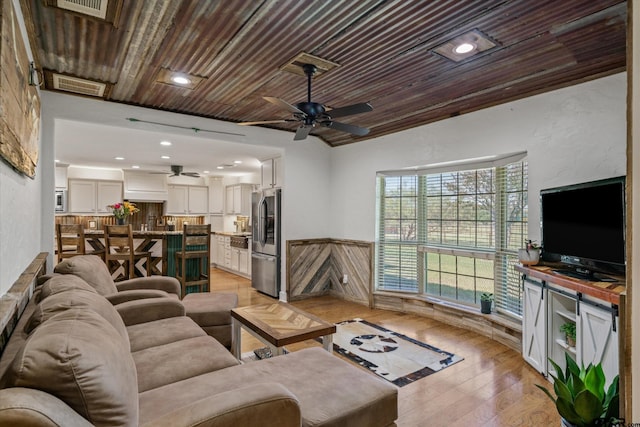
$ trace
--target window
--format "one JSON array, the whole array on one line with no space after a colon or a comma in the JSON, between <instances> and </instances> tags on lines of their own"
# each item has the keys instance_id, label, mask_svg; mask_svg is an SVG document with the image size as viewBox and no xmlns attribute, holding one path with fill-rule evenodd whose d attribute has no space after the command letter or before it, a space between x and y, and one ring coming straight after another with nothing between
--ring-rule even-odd
<instances>
[{"instance_id":1,"label":"window","mask_svg":"<svg viewBox=\"0 0 640 427\"><path fill-rule=\"evenodd\" d=\"M522 310L519 278L513 267L517 260L517 249L521 247L527 235L527 163L509 158L507 164L464 170L438 171L434 173L427 169L413 175L402 172L381 173L378 178L377 262L376 289L383 290L419 293L479 306L480 295L485 292L494 292L496 309L519 316Z\"/></svg>"}]
</instances>

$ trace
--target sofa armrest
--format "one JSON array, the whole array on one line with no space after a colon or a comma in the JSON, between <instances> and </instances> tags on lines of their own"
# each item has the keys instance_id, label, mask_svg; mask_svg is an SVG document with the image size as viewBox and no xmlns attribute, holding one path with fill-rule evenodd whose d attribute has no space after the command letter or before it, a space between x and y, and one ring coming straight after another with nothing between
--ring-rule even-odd
<instances>
[{"instance_id":1,"label":"sofa armrest","mask_svg":"<svg viewBox=\"0 0 640 427\"><path fill-rule=\"evenodd\" d=\"M287 389L279 383L261 383L254 385L212 395L148 422L142 427L166 427L183 426L206 427L248 426L275 427L301 427L301 412L298 399Z\"/></svg>"},{"instance_id":2,"label":"sofa armrest","mask_svg":"<svg viewBox=\"0 0 640 427\"><path fill-rule=\"evenodd\" d=\"M177 300L177 296L174 294L170 294L162 290L150 289L138 289L134 290L124 290L104 297L111 302L111 304L115 305L130 301L141 299L154 298L166 298L170 297Z\"/></svg>"},{"instance_id":3,"label":"sofa armrest","mask_svg":"<svg viewBox=\"0 0 640 427\"><path fill-rule=\"evenodd\" d=\"M180 282L175 277L165 276L151 276L147 277L143 277L126 280L116 283L117 291L139 289L153 289L162 290L176 295L180 298L181 292Z\"/></svg>"},{"instance_id":4,"label":"sofa armrest","mask_svg":"<svg viewBox=\"0 0 640 427\"><path fill-rule=\"evenodd\" d=\"M185 310L184 306L179 300L172 298L149 298L130 301L125 302L114 306L122 318L125 325L128 326L173 317L185 316Z\"/></svg>"},{"instance_id":5,"label":"sofa armrest","mask_svg":"<svg viewBox=\"0 0 640 427\"><path fill-rule=\"evenodd\" d=\"M78 427L92 427L90 423L61 400L50 394L39 390L19 387L0 389L0 426L24 426L49 427L53 426Z\"/></svg>"}]
</instances>

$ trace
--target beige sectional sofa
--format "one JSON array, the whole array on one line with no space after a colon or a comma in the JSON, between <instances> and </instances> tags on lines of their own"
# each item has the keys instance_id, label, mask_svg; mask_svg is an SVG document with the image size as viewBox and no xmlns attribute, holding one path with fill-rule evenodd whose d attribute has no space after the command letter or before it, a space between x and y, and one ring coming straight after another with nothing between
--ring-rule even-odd
<instances>
[{"instance_id":1,"label":"beige sectional sofa","mask_svg":"<svg viewBox=\"0 0 640 427\"><path fill-rule=\"evenodd\" d=\"M394 425L397 414L397 391L396 387L316 347L265 360L241 364L215 339L209 336L192 320L184 315L184 308L178 298L160 297L136 299L114 304L81 279L71 275L53 276L36 290L20 319L0 359L0 425L25 426L276 426L332 426L369 427Z\"/></svg>"}]
</instances>

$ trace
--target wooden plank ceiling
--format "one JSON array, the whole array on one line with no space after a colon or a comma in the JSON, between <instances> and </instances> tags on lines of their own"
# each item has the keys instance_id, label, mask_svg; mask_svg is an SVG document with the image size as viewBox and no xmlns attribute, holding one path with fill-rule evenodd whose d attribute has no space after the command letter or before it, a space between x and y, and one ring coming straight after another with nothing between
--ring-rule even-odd
<instances>
[{"instance_id":1,"label":"wooden plank ceiling","mask_svg":"<svg viewBox=\"0 0 640 427\"><path fill-rule=\"evenodd\" d=\"M290 114L265 101L262 96L278 97L292 104L306 100L306 77L283 71L279 68L302 51L339 64L335 69L313 80L312 101L335 107L370 101L374 112L345 117L339 121L370 128L370 133L364 138L322 127L311 131L333 147L364 140L626 70L626 2L617 0L468 0L356 0L230 0L208 1L186 0L125 1L116 3L114 24L47 5L54 0L21 0L40 69L110 83L105 100L236 122L290 118ZM435 53L433 49L459 35L476 29L497 43L497 47L457 63ZM193 90L155 82L162 68L202 77L203 81ZM269 126L295 132L296 122Z\"/></svg>"}]
</instances>

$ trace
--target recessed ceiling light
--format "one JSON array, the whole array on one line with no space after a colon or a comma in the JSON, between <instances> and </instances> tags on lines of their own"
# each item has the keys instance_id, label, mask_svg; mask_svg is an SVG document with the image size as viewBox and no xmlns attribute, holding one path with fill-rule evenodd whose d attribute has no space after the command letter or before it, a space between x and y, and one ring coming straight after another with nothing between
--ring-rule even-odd
<instances>
[{"instance_id":1,"label":"recessed ceiling light","mask_svg":"<svg viewBox=\"0 0 640 427\"><path fill-rule=\"evenodd\" d=\"M186 85L192 82L187 78L183 76L178 75L171 77L171 80L175 83L182 85Z\"/></svg>"},{"instance_id":2,"label":"recessed ceiling light","mask_svg":"<svg viewBox=\"0 0 640 427\"><path fill-rule=\"evenodd\" d=\"M472 51L475 47L473 44L469 43L462 43L454 48L454 52L458 54L464 54Z\"/></svg>"},{"instance_id":3,"label":"recessed ceiling light","mask_svg":"<svg viewBox=\"0 0 640 427\"><path fill-rule=\"evenodd\" d=\"M138 169L141 167L138 165L132 165L132 169Z\"/></svg>"},{"instance_id":4,"label":"recessed ceiling light","mask_svg":"<svg viewBox=\"0 0 640 427\"><path fill-rule=\"evenodd\" d=\"M58 163L61 161L59 159L55 159L55 162Z\"/></svg>"},{"instance_id":5,"label":"recessed ceiling light","mask_svg":"<svg viewBox=\"0 0 640 427\"><path fill-rule=\"evenodd\" d=\"M206 170L202 172L205 174L209 174L211 172L207 170Z\"/></svg>"},{"instance_id":6,"label":"recessed ceiling light","mask_svg":"<svg viewBox=\"0 0 640 427\"><path fill-rule=\"evenodd\" d=\"M183 72L174 71L166 68L161 68L158 73L156 77L156 82L170 85L192 90L196 88L205 78Z\"/></svg>"},{"instance_id":7,"label":"recessed ceiling light","mask_svg":"<svg viewBox=\"0 0 640 427\"><path fill-rule=\"evenodd\" d=\"M124 160L124 157L117 156L116 158L115 156L115 160Z\"/></svg>"},{"instance_id":8,"label":"recessed ceiling light","mask_svg":"<svg viewBox=\"0 0 640 427\"><path fill-rule=\"evenodd\" d=\"M221 170L224 169L224 166L217 166L217 169Z\"/></svg>"},{"instance_id":9,"label":"recessed ceiling light","mask_svg":"<svg viewBox=\"0 0 640 427\"><path fill-rule=\"evenodd\" d=\"M170 156L162 155L164 156L161 156L162 159L170 159Z\"/></svg>"},{"instance_id":10,"label":"recessed ceiling light","mask_svg":"<svg viewBox=\"0 0 640 427\"><path fill-rule=\"evenodd\" d=\"M235 159L234 164L240 164L243 162L240 160L236 160Z\"/></svg>"},{"instance_id":11,"label":"recessed ceiling light","mask_svg":"<svg viewBox=\"0 0 640 427\"><path fill-rule=\"evenodd\" d=\"M169 141L161 141L160 144L164 146L170 146L173 144Z\"/></svg>"},{"instance_id":12,"label":"recessed ceiling light","mask_svg":"<svg viewBox=\"0 0 640 427\"><path fill-rule=\"evenodd\" d=\"M498 42L494 41L488 36L476 29L460 35L451 39L432 50L434 52L456 62L459 62L477 54L494 48L498 46Z\"/></svg>"}]
</instances>

